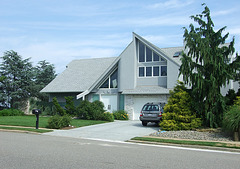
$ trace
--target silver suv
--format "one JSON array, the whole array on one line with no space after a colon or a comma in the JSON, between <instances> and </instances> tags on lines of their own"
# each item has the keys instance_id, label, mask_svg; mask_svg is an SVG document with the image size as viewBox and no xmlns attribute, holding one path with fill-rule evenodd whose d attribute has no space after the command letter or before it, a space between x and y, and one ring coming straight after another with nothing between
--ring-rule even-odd
<instances>
[{"instance_id":1,"label":"silver suv","mask_svg":"<svg viewBox=\"0 0 240 169\"><path fill-rule=\"evenodd\" d=\"M142 125L146 127L148 122L152 122L159 123L161 119L162 121L162 116L163 110L165 103L160 102L158 103L146 103L143 107L139 118L141 122L142 120Z\"/></svg>"}]
</instances>

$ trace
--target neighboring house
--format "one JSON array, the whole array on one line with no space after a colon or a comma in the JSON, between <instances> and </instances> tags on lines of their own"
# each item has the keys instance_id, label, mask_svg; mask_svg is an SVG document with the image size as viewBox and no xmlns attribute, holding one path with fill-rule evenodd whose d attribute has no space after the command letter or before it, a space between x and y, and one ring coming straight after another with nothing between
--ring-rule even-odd
<instances>
[{"instance_id":1,"label":"neighboring house","mask_svg":"<svg viewBox=\"0 0 240 169\"><path fill-rule=\"evenodd\" d=\"M66 66L66 70L58 76L40 92L49 93L49 101L52 101L52 97L56 97L61 104L65 102L64 96L72 96L75 98L75 102L78 103L83 99L91 101L99 100L103 102L107 111L112 112L115 110L126 110L128 113L131 120L138 120L142 106L148 102L166 102L169 96L169 92L176 84L177 80L182 80L182 76L178 77L180 64L181 64L180 57L181 52L185 47L163 48L159 48L149 42L137 34L133 33L133 40L118 57L100 58L74 60Z\"/></svg>"}]
</instances>

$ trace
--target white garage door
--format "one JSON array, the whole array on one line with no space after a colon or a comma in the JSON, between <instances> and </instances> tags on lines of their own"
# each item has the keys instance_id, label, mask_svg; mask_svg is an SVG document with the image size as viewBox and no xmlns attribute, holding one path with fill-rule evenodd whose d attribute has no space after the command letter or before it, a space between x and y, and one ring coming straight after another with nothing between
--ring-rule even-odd
<instances>
[{"instance_id":1,"label":"white garage door","mask_svg":"<svg viewBox=\"0 0 240 169\"><path fill-rule=\"evenodd\" d=\"M158 98L160 97L156 95L157 96L139 96L135 95L133 98L134 103L133 108L133 120L139 120L140 113L143 106L145 104L149 102L160 102L162 101Z\"/></svg>"}]
</instances>

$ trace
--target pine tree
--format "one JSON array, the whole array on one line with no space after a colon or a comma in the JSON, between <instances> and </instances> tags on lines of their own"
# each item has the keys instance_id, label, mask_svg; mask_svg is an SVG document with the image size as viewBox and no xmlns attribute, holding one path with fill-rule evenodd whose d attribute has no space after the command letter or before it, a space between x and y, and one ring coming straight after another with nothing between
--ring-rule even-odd
<instances>
[{"instance_id":1,"label":"pine tree","mask_svg":"<svg viewBox=\"0 0 240 169\"><path fill-rule=\"evenodd\" d=\"M223 36L222 37L222 33L226 28L226 26L222 28L215 32L214 29L214 24L210 16L210 11L208 7L204 4L202 5L205 6L204 10L201 14L194 16L190 16L194 21L198 23L199 27L195 28L193 24L190 24L189 29L185 28L184 36L184 40L186 44L185 48L187 52L183 53L182 64L180 68L180 74L182 74L184 78L184 82L190 85L192 90L192 96L194 100L194 106L197 112L201 114L201 117L206 125L212 127L216 127L221 124L223 111L225 110L225 105L223 97L220 92L220 88L226 85L229 81L229 80L234 78L236 71L240 66L240 58L238 57L231 63L229 63L229 58L234 52L234 37L229 44L226 45L225 42L228 37L229 33Z\"/></svg>"},{"instance_id":2,"label":"pine tree","mask_svg":"<svg viewBox=\"0 0 240 169\"><path fill-rule=\"evenodd\" d=\"M173 91L170 91L170 99L169 97L168 102L164 107L164 112L162 116L163 121L160 123L160 127L164 130L189 130L201 126L201 122L200 118L196 118L196 114L193 110L192 112L191 98L186 88L183 83L184 82L177 82L179 83L175 86Z\"/></svg>"}]
</instances>

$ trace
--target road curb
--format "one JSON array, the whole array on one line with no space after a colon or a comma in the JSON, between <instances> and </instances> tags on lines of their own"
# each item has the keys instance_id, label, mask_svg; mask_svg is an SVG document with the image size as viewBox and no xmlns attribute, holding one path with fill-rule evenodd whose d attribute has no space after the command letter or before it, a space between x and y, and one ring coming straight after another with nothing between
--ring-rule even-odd
<instances>
[{"instance_id":1,"label":"road curb","mask_svg":"<svg viewBox=\"0 0 240 169\"><path fill-rule=\"evenodd\" d=\"M153 142L147 141L131 140L126 141L129 142L136 143L147 144L162 145L168 146L183 147L189 148L204 149L212 150L223 151L237 152L240 153L240 149L228 148L220 147L206 146L194 145L178 144L169 143Z\"/></svg>"}]
</instances>

